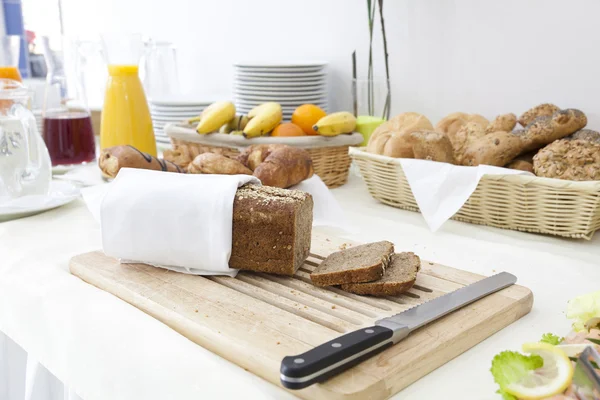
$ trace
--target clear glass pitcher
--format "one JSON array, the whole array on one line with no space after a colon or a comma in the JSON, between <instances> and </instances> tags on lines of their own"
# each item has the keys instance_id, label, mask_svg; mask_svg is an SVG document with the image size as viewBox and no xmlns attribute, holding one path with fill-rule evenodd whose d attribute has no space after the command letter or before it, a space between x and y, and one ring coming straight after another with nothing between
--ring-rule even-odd
<instances>
[{"instance_id":1,"label":"clear glass pitcher","mask_svg":"<svg viewBox=\"0 0 600 400\"><path fill-rule=\"evenodd\" d=\"M157 152L151 116L143 86L139 76L139 63L144 51L144 45L141 35L103 35L102 39L104 55L107 63L109 75L106 88L101 123L101 149L119 145L130 145L141 151L156 156Z\"/></svg>"},{"instance_id":2,"label":"clear glass pitcher","mask_svg":"<svg viewBox=\"0 0 600 400\"><path fill-rule=\"evenodd\" d=\"M42 138L38 132L34 115L27 107L32 93L24 87L22 83L14 80L0 79L0 201L27 195L43 195L47 194L51 177L51 166L48 151Z\"/></svg>"},{"instance_id":3,"label":"clear glass pitcher","mask_svg":"<svg viewBox=\"0 0 600 400\"><path fill-rule=\"evenodd\" d=\"M0 78L21 81L22 79L18 67L18 62L20 54L20 36L14 35L0 36Z\"/></svg>"},{"instance_id":4,"label":"clear glass pitcher","mask_svg":"<svg viewBox=\"0 0 600 400\"><path fill-rule=\"evenodd\" d=\"M43 137L49 152L53 166L69 166L92 162L95 158L95 141L92 126L91 114L88 108L87 99L83 85L81 59L77 54L78 48L77 43L69 38L63 37L59 42L51 43L48 37L41 37L41 45L47 67L46 85L43 106Z\"/></svg>"},{"instance_id":5,"label":"clear glass pitcher","mask_svg":"<svg viewBox=\"0 0 600 400\"><path fill-rule=\"evenodd\" d=\"M145 51L142 59L140 75L141 75L145 91L150 99L158 99L173 98L173 96L180 94L180 90L177 64L176 49L170 42L164 42L149 40L145 45Z\"/></svg>"}]
</instances>

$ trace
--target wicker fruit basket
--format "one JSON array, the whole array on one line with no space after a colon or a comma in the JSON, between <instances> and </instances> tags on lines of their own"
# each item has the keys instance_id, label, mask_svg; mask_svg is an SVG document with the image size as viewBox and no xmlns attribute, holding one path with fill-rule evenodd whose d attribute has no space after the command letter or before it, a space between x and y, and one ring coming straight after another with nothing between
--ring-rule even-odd
<instances>
[{"instance_id":1,"label":"wicker fruit basket","mask_svg":"<svg viewBox=\"0 0 600 400\"><path fill-rule=\"evenodd\" d=\"M193 153L211 152L233 157L239 154L241 150L253 144L272 144L277 143L290 145L306 149L311 155L315 172L329 188L339 187L347 182L351 160L349 154L349 146L357 145L363 141L363 136L358 133L348 134L331 137L316 136L294 137L263 137L247 139L242 136L217 133L202 135L197 134L192 125L169 124L165 128L165 132L170 138L174 148L187 147Z\"/></svg>"},{"instance_id":2,"label":"wicker fruit basket","mask_svg":"<svg viewBox=\"0 0 600 400\"><path fill-rule=\"evenodd\" d=\"M595 231L600 229L600 181L579 182L520 175L484 175L480 181L475 191L463 206L452 218L461 221L501 228L573 238L591 239ZM368 153L362 149L354 148L350 152L352 159L356 162L372 196L383 203L399 208L418 212L419 209L398 159Z\"/></svg>"}]
</instances>

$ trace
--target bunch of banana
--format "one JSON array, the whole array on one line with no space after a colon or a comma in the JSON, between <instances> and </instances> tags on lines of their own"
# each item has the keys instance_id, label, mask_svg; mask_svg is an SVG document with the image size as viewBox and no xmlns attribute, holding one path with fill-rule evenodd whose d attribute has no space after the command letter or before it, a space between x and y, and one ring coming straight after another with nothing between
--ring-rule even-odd
<instances>
[{"instance_id":1,"label":"bunch of banana","mask_svg":"<svg viewBox=\"0 0 600 400\"><path fill-rule=\"evenodd\" d=\"M281 105L275 102L267 102L269 103L264 103L252 109L248 114L249 121L243 130L244 137L251 138L265 135L272 131L282 120L283 115Z\"/></svg>"},{"instance_id":2,"label":"bunch of banana","mask_svg":"<svg viewBox=\"0 0 600 400\"><path fill-rule=\"evenodd\" d=\"M217 131L222 126L235 118L236 109L233 103L226 101L220 101L212 104L202 111L196 130L200 134L205 134Z\"/></svg>"},{"instance_id":3,"label":"bunch of banana","mask_svg":"<svg viewBox=\"0 0 600 400\"><path fill-rule=\"evenodd\" d=\"M242 115L236 115L232 120L225 124L219 129L219 133L224 133L228 134L237 131L243 131L247 124L249 120L248 116Z\"/></svg>"},{"instance_id":4,"label":"bunch of banana","mask_svg":"<svg viewBox=\"0 0 600 400\"><path fill-rule=\"evenodd\" d=\"M313 128L318 134L325 136L336 136L340 134L353 132L356 127L356 118L351 112L336 112L326 116L317 121Z\"/></svg>"}]
</instances>

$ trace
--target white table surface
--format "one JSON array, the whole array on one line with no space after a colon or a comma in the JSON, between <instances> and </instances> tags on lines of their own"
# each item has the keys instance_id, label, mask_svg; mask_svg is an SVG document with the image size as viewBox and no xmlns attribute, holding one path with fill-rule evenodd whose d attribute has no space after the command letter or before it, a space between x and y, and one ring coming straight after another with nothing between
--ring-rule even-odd
<instances>
[{"instance_id":1,"label":"white table surface","mask_svg":"<svg viewBox=\"0 0 600 400\"><path fill-rule=\"evenodd\" d=\"M68 259L79 253L101 249L100 232L82 200L33 217L0 223L0 329L84 399L118 399L293 398L288 393L198 346L156 320L117 298L81 281L68 273ZM348 184L333 191L357 232L341 236L360 241L391 240L399 251L410 250L428 260L486 275L505 270L517 275L520 283L534 292L534 307L531 313L402 391L394 398L411 399L461 398L482 400L499 398L489 370L492 357L504 349L519 349L523 342L538 340L544 332L567 333L570 326L564 315L567 300L577 295L598 289L600 278L600 234L591 241L570 240L503 230L450 221L434 234L430 232L419 214L389 207L372 200L359 176L352 176Z\"/></svg>"}]
</instances>

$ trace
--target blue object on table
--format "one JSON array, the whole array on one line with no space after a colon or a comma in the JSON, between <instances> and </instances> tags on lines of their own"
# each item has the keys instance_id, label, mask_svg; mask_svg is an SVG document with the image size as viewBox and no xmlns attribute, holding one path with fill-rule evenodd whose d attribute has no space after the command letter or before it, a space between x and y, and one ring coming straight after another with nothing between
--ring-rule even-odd
<instances>
[{"instance_id":1,"label":"blue object on table","mask_svg":"<svg viewBox=\"0 0 600 400\"><path fill-rule=\"evenodd\" d=\"M30 76L29 55L27 43L25 35L24 25L22 11L22 4L21 0L1 0L3 7L6 31L6 35L17 35L21 37L19 68L22 78L27 78Z\"/></svg>"}]
</instances>

